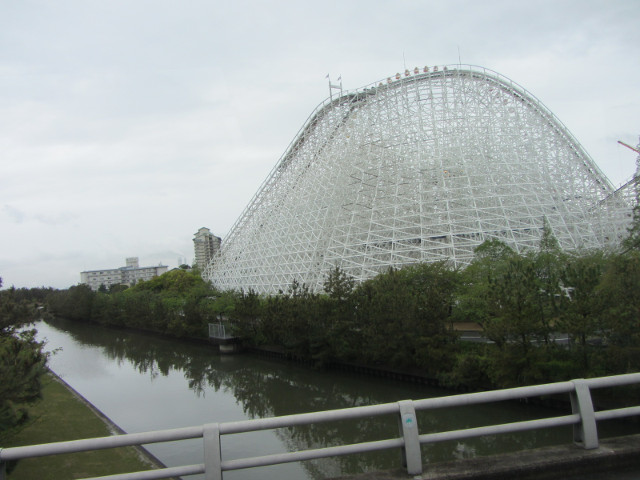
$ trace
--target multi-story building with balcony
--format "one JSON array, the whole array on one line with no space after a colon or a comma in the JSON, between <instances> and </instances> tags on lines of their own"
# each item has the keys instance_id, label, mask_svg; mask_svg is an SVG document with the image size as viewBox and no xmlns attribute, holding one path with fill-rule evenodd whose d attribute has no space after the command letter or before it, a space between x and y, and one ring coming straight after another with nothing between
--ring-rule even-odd
<instances>
[{"instance_id":1,"label":"multi-story building with balcony","mask_svg":"<svg viewBox=\"0 0 640 480\"><path fill-rule=\"evenodd\" d=\"M194 239L195 263L198 268L203 271L215 254L220 248L221 244L221 238L212 234L208 228L202 227L194 235Z\"/></svg>"},{"instance_id":2,"label":"multi-story building with balcony","mask_svg":"<svg viewBox=\"0 0 640 480\"><path fill-rule=\"evenodd\" d=\"M87 271L81 272L81 283L89 285L92 290L96 291L103 285L107 288L119 284L130 286L140 281L147 281L168 271L168 267L161 265L150 267L140 267L138 257L130 257L126 259L126 266L113 269L107 269Z\"/></svg>"}]
</instances>

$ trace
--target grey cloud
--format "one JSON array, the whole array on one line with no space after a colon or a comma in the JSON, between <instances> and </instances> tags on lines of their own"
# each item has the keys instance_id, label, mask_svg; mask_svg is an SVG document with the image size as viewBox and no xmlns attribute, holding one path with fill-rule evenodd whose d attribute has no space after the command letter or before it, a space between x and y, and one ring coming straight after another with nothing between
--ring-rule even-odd
<instances>
[{"instance_id":1,"label":"grey cloud","mask_svg":"<svg viewBox=\"0 0 640 480\"><path fill-rule=\"evenodd\" d=\"M13 223L20 224L25 220L26 216L23 212L9 205L4 204L2 211L10 218Z\"/></svg>"}]
</instances>

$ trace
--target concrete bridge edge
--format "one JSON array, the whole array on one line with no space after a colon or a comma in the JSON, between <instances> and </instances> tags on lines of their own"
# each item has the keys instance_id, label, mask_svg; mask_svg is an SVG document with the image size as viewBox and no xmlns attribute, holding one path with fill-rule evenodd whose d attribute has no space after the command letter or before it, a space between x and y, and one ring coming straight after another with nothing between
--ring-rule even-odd
<instances>
[{"instance_id":1,"label":"concrete bridge edge","mask_svg":"<svg viewBox=\"0 0 640 480\"><path fill-rule=\"evenodd\" d=\"M483 457L431 464L425 461L424 470L421 475L410 475L404 470L400 469L339 477L332 480L469 480L504 480L516 478L520 480L534 479L539 480L560 480L572 475L585 475L585 478L597 472L617 471L635 467L640 473L640 435L601 439L599 448L587 450L572 444L541 448Z\"/></svg>"}]
</instances>

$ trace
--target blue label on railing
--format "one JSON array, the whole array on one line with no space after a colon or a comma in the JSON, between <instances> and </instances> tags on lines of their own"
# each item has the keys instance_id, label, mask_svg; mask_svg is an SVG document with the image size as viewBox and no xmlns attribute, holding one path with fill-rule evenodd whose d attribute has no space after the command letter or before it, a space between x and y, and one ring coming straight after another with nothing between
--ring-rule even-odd
<instances>
[{"instance_id":1,"label":"blue label on railing","mask_svg":"<svg viewBox=\"0 0 640 480\"><path fill-rule=\"evenodd\" d=\"M407 413L402 415L403 422L406 427L415 427L416 421L415 415Z\"/></svg>"}]
</instances>

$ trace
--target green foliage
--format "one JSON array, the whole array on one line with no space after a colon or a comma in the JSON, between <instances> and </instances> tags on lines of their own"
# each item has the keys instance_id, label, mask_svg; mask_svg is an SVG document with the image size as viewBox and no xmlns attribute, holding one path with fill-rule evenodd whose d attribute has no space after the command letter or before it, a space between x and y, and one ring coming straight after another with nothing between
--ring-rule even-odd
<instances>
[{"instance_id":1,"label":"green foliage","mask_svg":"<svg viewBox=\"0 0 640 480\"><path fill-rule=\"evenodd\" d=\"M493 295L492 284L495 280L503 276L509 260L517 257L516 253L502 241L494 240L487 240L476 248L474 259L466 269L460 273L459 288L456 294L456 303L453 313L454 320L460 322L475 322L481 325L485 325L491 317L491 313L489 309L491 296Z\"/></svg>"},{"instance_id":2,"label":"green foliage","mask_svg":"<svg viewBox=\"0 0 640 480\"><path fill-rule=\"evenodd\" d=\"M33 312L31 307L24 301L20 302L15 299L15 289L5 290L0 292L0 330L3 334L10 333L26 323L32 321L33 317ZM0 285L1 287L1 278Z\"/></svg>"},{"instance_id":3,"label":"green foliage","mask_svg":"<svg viewBox=\"0 0 640 480\"><path fill-rule=\"evenodd\" d=\"M35 312L31 305L25 299L17 300L14 288L0 292L0 432L21 422L26 418L26 403L39 397L41 389L40 379L46 368L47 356L44 352L42 343L37 342L34 337L36 331L24 330L24 326L34 320ZM0 287L3 281L0 277Z\"/></svg>"},{"instance_id":4,"label":"green foliage","mask_svg":"<svg viewBox=\"0 0 640 480\"><path fill-rule=\"evenodd\" d=\"M324 340L322 347L316 354L316 358L322 358L322 362L341 361L353 361L359 358L364 348L360 334L360 330L356 321L354 301L354 292L356 281L339 267L335 267L327 275L324 284L324 290L327 295L319 298L324 332L320 332Z\"/></svg>"},{"instance_id":5,"label":"green foliage","mask_svg":"<svg viewBox=\"0 0 640 480\"><path fill-rule=\"evenodd\" d=\"M369 363L399 367L418 366L428 374L433 375L448 368L455 350L456 337L450 328L450 317L458 275L444 263L422 264L400 270L392 269L358 286L354 292L354 305L360 335L359 344L364 346L364 350L361 354L362 358Z\"/></svg>"},{"instance_id":6,"label":"green foliage","mask_svg":"<svg viewBox=\"0 0 640 480\"><path fill-rule=\"evenodd\" d=\"M1 435L0 444L5 448L75 440L81 438L89 438L109 436L113 433L104 421L96 415L94 411L49 374L42 377L42 400L31 403L28 408L30 421ZM132 447L98 450L81 454L44 456L16 462L7 462L7 479L12 480L30 479L45 480L61 480L145 470L151 468L149 462L142 458L133 446Z\"/></svg>"},{"instance_id":7,"label":"green foliage","mask_svg":"<svg viewBox=\"0 0 640 480\"><path fill-rule=\"evenodd\" d=\"M635 297L640 290L640 255L630 252L620 255L607 255L602 252L587 252L571 255L563 254L545 221L539 251L517 254L499 241L486 242L476 249L474 261L462 272L453 315L456 321L476 322L483 326L485 336L493 341L482 353L459 356L448 378L451 383L484 384L488 378L490 386L499 387L632 371L640 369L638 343L640 299ZM554 337L569 335L569 344L556 345ZM478 381L469 378L474 371Z\"/></svg>"},{"instance_id":8,"label":"green foliage","mask_svg":"<svg viewBox=\"0 0 640 480\"><path fill-rule=\"evenodd\" d=\"M632 250L620 255L613 256L599 286L601 297L605 303L605 308L602 314L602 328L603 338L613 351L609 359L615 369L624 372L637 371L640 367L640 252Z\"/></svg>"},{"instance_id":9,"label":"green foliage","mask_svg":"<svg viewBox=\"0 0 640 480\"><path fill-rule=\"evenodd\" d=\"M608 259L602 252L595 252L580 256L568 257L564 265L560 275L562 290L559 296L559 313L557 329L570 335L571 342L568 348L574 355L580 376L587 376L594 364L593 357L597 348L592 342L597 339L603 328L602 315L606 305L606 301L602 294L601 284Z\"/></svg>"},{"instance_id":10,"label":"green foliage","mask_svg":"<svg viewBox=\"0 0 640 480\"><path fill-rule=\"evenodd\" d=\"M70 318L145 329L179 337L207 338L207 323L228 320L234 332L246 345L272 348L319 366L340 362L351 362L413 371L440 380L444 385L473 388L496 388L640 370L640 252L631 249L619 255L597 252L563 253L545 217L538 250L517 253L502 241L488 240L477 248L472 263L464 270L453 269L446 263L418 264L400 269L392 269L357 285L347 273L336 266L326 274L323 293L312 292L306 285L295 280L287 290L272 296L261 296L253 292L217 292L201 279L197 270L178 269L128 289L94 293L82 285L48 295L50 309L56 314ZM454 326L462 322L479 324L490 343L472 346L458 339ZM559 344L556 338L569 336L569 341ZM20 318L19 308L11 315Z\"/></svg>"},{"instance_id":11,"label":"green foliage","mask_svg":"<svg viewBox=\"0 0 640 480\"><path fill-rule=\"evenodd\" d=\"M192 294L196 292L206 294L209 287L199 274L196 272L180 269L175 269L144 282L139 283L131 288L132 292L149 291L155 293L162 293L166 295L179 295Z\"/></svg>"},{"instance_id":12,"label":"green foliage","mask_svg":"<svg viewBox=\"0 0 640 480\"><path fill-rule=\"evenodd\" d=\"M326 278L323 286L325 291L329 296L331 298L340 301L344 301L348 299L352 293L355 286L355 280L341 269L340 267L336 266L329 273Z\"/></svg>"},{"instance_id":13,"label":"green foliage","mask_svg":"<svg viewBox=\"0 0 640 480\"><path fill-rule=\"evenodd\" d=\"M262 308L262 300L256 292L250 289L248 292L226 292L221 295L219 303L219 308L220 314L234 319L235 334L240 337L246 339L247 343L256 346L263 345L266 341L266 335L263 328L261 316Z\"/></svg>"},{"instance_id":14,"label":"green foliage","mask_svg":"<svg viewBox=\"0 0 640 480\"><path fill-rule=\"evenodd\" d=\"M70 319L147 330L180 337L206 338L208 334L208 323L214 321L218 313L217 306L211 298L216 294L200 276L197 271L191 270L176 269L144 282L140 282L129 288L122 286L115 286L108 292L94 292L86 285L73 286L67 290L53 292L48 298L49 309L55 315Z\"/></svg>"},{"instance_id":15,"label":"green foliage","mask_svg":"<svg viewBox=\"0 0 640 480\"><path fill-rule=\"evenodd\" d=\"M473 390L480 390L488 387L492 384L488 374L489 370L487 360L487 356L478 351L471 352L461 352L455 359L454 365L449 373L442 378L444 386L459 388L461 387Z\"/></svg>"},{"instance_id":16,"label":"green foliage","mask_svg":"<svg viewBox=\"0 0 640 480\"><path fill-rule=\"evenodd\" d=\"M41 375L45 373L47 357L43 350L43 345L35 340L35 331L24 331L18 334L0 336L0 431L20 423L26 418L26 403L39 398L41 387Z\"/></svg>"},{"instance_id":17,"label":"green foliage","mask_svg":"<svg viewBox=\"0 0 640 480\"><path fill-rule=\"evenodd\" d=\"M81 284L62 291L54 291L47 299L47 303L53 313L59 316L74 320L83 321L87 321L91 319L93 303L98 294L92 291L88 285Z\"/></svg>"},{"instance_id":18,"label":"green foliage","mask_svg":"<svg viewBox=\"0 0 640 480\"><path fill-rule=\"evenodd\" d=\"M119 293L129 288L127 285L121 284L114 284L109 287L109 293Z\"/></svg>"},{"instance_id":19,"label":"green foliage","mask_svg":"<svg viewBox=\"0 0 640 480\"><path fill-rule=\"evenodd\" d=\"M508 344L516 344L526 354L533 340L541 337L546 334L540 321L542 313L538 299L540 294L538 287L534 259L529 256L517 256L507 260L503 274L491 279L489 283L489 294L487 298L488 317L484 327L485 334L490 340L494 341L499 348L503 348Z\"/></svg>"},{"instance_id":20,"label":"green foliage","mask_svg":"<svg viewBox=\"0 0 640 480\"><path fill-rule=\"evenodd\" d=\"M560 252L559 242L554 235L551 227L546 216L543 216L543 222L542 233L539 245L539 250L546 253L555 252Z\"/></svg>"},{"instance_id":21,"label":"green foliage","mask_svg":"<svg viewBox=\"0 0 640 480\"><path fill-rule=\"evenodd\" d=\"M312 358L321 346L317 345L317 340L323 327L323 319L320 314L319 301L319 296L311 292L305 284L294 281L287 291L265 299L264 306L261 312L261 326L267 344L282 346L289 355L302 358Z\"/></svg>"},{"instance_id":22,"label":"green foliage","mask_svg":"<svg viewBox=\"0 0 640 480\"><path fill-rule=\"evenodd\" d=\"M555 293L542 285L540 257L535 255L518 255L503 243L495 240L481 244L476 250L476 257L469 267L463 272L454 317L458 321L475 321L483 327L485 336L496 344L498 349L504 349L507 345L516 344L525 356L533 342L542 338L547 339L549 334L549 323L546 319L546 299Z\"/></svg>"},{"instance_id":23,"label":"green foliage","mask_svg":"<svg viewBox=\"0 0 640 480\"><path fill-rule=\"evenodd\" d=\"M636 182L635 189L635 205L633 209L633 215L631 224L628 229L628 235L623 241L622 245L626 252L631 251L640 251L640 188ZM634 179L638 183L637 172Z\"/></svg>"}]
</instances>

